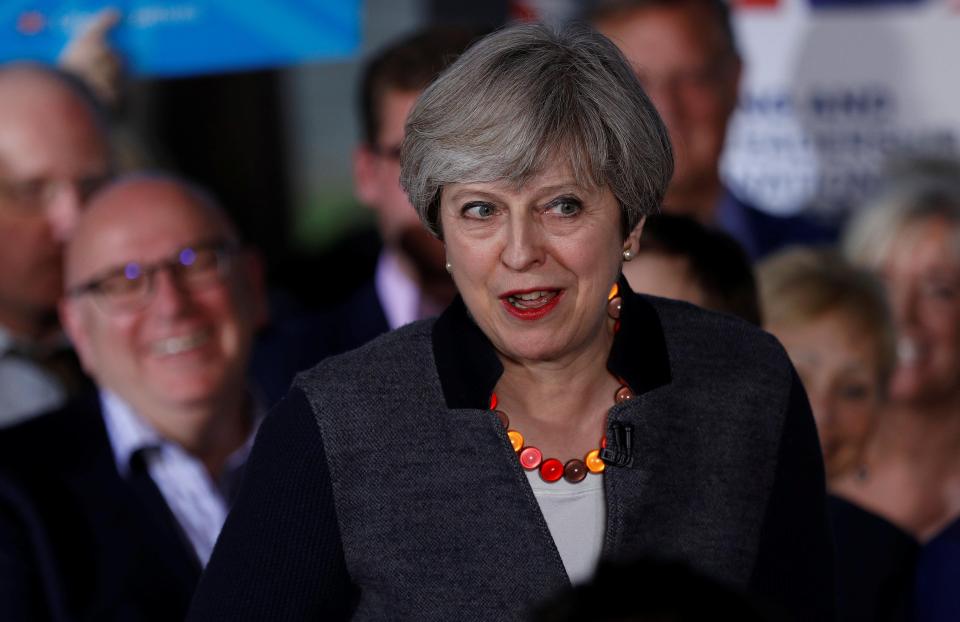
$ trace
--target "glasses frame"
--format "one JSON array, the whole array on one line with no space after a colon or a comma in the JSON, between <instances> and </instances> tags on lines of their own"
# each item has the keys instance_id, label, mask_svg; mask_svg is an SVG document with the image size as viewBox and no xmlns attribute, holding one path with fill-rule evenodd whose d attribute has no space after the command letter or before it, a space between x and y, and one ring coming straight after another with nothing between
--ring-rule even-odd
<instances>
[{"instance_id":1,"label":"glasses frame","mask_svg":"<svg viewBox=\"0 0 960 622\"><path fill-rule=\"evenodd\" d=\"M171 277L182 283L183 278L177 271L192 264L184 261L184 254L207 250L214 250L216 257L216 271L220 278L227 274L231 266L232 259L242 251L241 245L233 241L218 238L200 241L181 247L169 258L147 263L132 261L104 271L98 275L66 290L65 295L71 299L90 294L99 309L106 313L131 312L145 308L151 300L156 290L156 274L161 271L170 271ZM146 287L140 300L133 304L116 306L102 290L105 283L119 275L127 275L131 269L136 269L139 278L145 279ZM191 285L186 288L192 290Z\"/></svg>"}]
</instances>

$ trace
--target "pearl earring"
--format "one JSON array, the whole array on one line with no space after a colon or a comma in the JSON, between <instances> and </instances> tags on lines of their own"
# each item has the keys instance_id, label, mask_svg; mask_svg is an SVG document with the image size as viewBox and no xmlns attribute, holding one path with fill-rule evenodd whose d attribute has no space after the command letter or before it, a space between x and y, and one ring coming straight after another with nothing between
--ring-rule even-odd
<instances>
[{"instance_id":1,"label":"pearl earring","mask_svg":"<svg viewBox=\"0 0 960 622\"><path fill-rule=\"evenodd\" d=\"M628 248L623 251L622 255L625 262L628 262L632 260L634 256L634 254L632 250Z\"/></svg>"},{"instance_id":2,"label":"pearl earring","mask_svg":"<svg viewBox=\"0 0 960 622\"><path fill-rule=\"evenodd\" d=\"M445 263L445 268L448 273L452 274L452 270L453 266L452 265L449 261Z\"/></svg>"}]
</instances>

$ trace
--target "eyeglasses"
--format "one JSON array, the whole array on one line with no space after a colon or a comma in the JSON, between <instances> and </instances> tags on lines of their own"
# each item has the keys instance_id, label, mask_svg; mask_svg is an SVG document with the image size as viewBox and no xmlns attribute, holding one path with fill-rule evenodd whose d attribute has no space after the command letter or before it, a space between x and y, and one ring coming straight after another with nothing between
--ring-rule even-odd
<instances>
[{"instance_id":1,"label":"eyeglasses","mask_svg":"<svg viewBox=\"0 0 960 622\"><path fill-rule=\"evenodd\" d=\"M230 268L232 258L240 251L238 244L220 240L215 240L195 244L181 249L168 259L147 264L133 262L109 270L99 276L68 289L66 295L72 297L90 295L99 308L107 313L122 313L140 310L148 305L155 290L155 275L162 270L167 270L180 286L192 291L199 291L220 281Z\"/></svg>"},{"instance_id":2,"label":"eyeglasses","mask_svg":"<svg viewBox=\"0 0 960 622\"><path fill-rule=\"evenodd\" d=\"M11 208L25 214L37 213L43 208L49 205L66 186L70 186L76 193L80 202L84 202L110 178L106 175L93 175L70 180L59 179L37 178L22 180L0 179L0 199Z\"/></svg>"}]
</instances>

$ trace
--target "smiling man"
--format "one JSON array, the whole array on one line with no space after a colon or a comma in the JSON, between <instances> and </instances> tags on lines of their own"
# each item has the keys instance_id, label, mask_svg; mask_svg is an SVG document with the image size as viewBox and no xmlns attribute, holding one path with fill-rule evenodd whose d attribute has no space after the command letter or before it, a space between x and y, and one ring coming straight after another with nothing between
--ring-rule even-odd
<instances>
[{"instance_id":1,"label":"smiling man","mask_svg":"<svg viewBox=\"0 0 960 622\"><path fill-rule=\"evenodd\" d=\"M206 193L178 180L157 176L122 178L93 197L67 247L65 264L66 296L61 305L61 318L85 368L98 384L99 396L0 433L0 609L16 619L45 619L66 612L71 619L180 619L225 518L258 417L245 378L254 331L263 318L259 264L241 248L234 228Z\"/></svg>"}]
</instances>

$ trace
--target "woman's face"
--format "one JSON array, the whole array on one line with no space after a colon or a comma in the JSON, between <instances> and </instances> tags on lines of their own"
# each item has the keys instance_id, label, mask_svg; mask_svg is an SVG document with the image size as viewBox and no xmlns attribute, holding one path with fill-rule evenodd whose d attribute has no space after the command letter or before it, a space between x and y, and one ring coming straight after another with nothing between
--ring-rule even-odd
<instances>
[{"instance_id":1,"label":"woman's face","mask_svg":"<svg viewBox=\"0 0 960 622\"><path fill-rule=\"evenodd\" d=\"M881 389L877 341L865 336L854 320L835 310L810 321L786 326L771 326L769 330L781 340L799 374L808 396L817 425L828 479L848 472L860 464L862 451L875 422L881 403Z\"/></svg>"},{"instance_id":2,"label":"woman's face","mask_svg":"<svg viewBox=\"0 0 960 622\"><path fill-rule=\"evenodd\" d=\"M621 231L621 211L610 189L581 186L567 168L554 167L520 188L504 182L450 184L442 190L440 215L447 255L455 282L474 319L502 356L515 361L563 361L576 356L607 351L613 338L606 322L607 294L619 275L623 251L628 245L635 253L639 226L625 243Z\"/></svg>"},{"instance_id":3,"label":"woman's face","mask_svg":"<svg viewBox=\"0 0 960 622\"><path fill-rule=\"evenodd\" d=\"M880 268L880 275L885 283L898 334L898 362L890 383L890 399L907 402L936 402L955 395L960 386L960 254L955 240L957 235L955 226L940 218L933 218L908 226L895 241Z\"/></svg>"}]
</instances>

